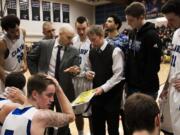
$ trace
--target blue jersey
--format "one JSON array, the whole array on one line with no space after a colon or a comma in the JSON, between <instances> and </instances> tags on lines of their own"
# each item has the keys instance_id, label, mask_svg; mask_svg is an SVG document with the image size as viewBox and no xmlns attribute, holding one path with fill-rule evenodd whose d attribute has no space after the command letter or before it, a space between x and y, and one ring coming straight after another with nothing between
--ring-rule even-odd
<instances>
[{"instance_id":1,"label":"blue jersey","mask_svg":"<svg viewBox=\"0 0 180 135\"><path fill-rule=\"evenodd\" d=\"M117 35L117 36L113 38L108 37L105 39L109 42L108 43L120 48L121 48L124 53L125 53L128 47L128 36L127 36L124 34L121 34Z\"/></svg>"}]
</instances>

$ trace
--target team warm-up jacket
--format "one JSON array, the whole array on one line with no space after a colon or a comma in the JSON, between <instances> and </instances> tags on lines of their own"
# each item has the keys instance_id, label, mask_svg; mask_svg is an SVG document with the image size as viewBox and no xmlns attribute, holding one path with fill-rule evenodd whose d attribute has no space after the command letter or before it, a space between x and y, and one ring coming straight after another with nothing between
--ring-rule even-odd
<instances>
[{"instance_id":1,"label":"team warm-up jacket","mask_svg":"<svg viewBox=\"0 0 180 135\"><path fill-rule=\"evenodd\" d=\"M159 85L158 72L160 68L161 54L161 52L162 44L160 39L155 28L154 24L147 22L138 30L135 30L130 33L129 38L128 50L126 54L126 67L125 74L127 83L130 88L138 89L144 93L152 93L156 92L159 88Z\"/></svg>"}]
</instances>

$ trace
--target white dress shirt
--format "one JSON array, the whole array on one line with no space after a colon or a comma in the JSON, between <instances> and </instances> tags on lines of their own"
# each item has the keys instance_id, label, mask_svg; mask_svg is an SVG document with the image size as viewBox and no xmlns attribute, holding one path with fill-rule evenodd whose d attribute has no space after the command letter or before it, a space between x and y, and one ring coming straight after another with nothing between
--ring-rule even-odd
<instances>
[{"instance_id":1,"label":"white dress shirt","mask_svg":"<svg viewBox=\"0 0 180 135\"><path fill-rule=\"evenodd\" d=\"M58 48L59 44L60 46L59 42L59 38L56 38L55 43L53 48L51 57L49 66L48 75L53 76L51 77L55 77L55 72L56 60ZM64 48L66 47L62 47L60 51L60 58L61 60L64 54Z\"/></svg>"},{"instance_id":2,"label":"white dress shirt","mask_svg":"<svg viewBox=\"0 0 180 135\"><path fill-rule=\"evenodd\" d=\"M110 79L106 81L106 83L100 86L104 91L104 92L108 92L111 89L117 84L121 81L125 79L124 76L124 54L120 48L118 47L116 47L113 51L112 56L113 62L112 67L113 75ZM104 44L102 45L100 49L103 51L104 51L108 43L105 39L104 41Z\"/></svg>"}]
</instances>

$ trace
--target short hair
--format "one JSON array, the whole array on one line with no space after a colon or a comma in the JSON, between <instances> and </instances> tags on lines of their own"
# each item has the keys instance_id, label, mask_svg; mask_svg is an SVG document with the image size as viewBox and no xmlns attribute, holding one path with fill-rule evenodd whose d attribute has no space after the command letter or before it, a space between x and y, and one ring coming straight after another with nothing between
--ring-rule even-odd
<instances>
[{"instance_id":1,"label":"short hair","mask_svg":"<svg viewBox=\"0 0 180 135\"><path fill-rule=\"evenodd\" d=\"M88 36L91 35L96 35L102 37L104 37L104 32L102 27L101 26L94 25L90 26L91 27L87 30L87 34Z\"/></svg>"},{"instance_id":2,"label":"short hair","mask_svg":"<svg viewBox=\"0 0 180 135\"><path fill-rule=\"evenodd\" d=\"M155 118L160 112L160 111L156 102L152 97L144 94L138 93L136 93L130 96L129 96L126 102L124 107L125 117L126 122L128 129L129 130L131 134L136 131L145 130L146 130L151 133L155 128Z\"/></svg>"},{"instance_id":3,"label":"short hair","mask_svg":"<svg viewBox=\"0 0 180 135\"><path fill-rule=\"evenodd\" d=\"M89 23L88 22L88 19L87 18L83 16L79 16L78 18L77 16L76 22L80 23L81 24L85 22Z\"/></svg>"},{"instance_id":4,"label":"short hair","mask_svg":"<svg viewBox=\"0 0 180 135\"><path fill-rule=\"evenodd\" d=\"M170 13L174 13L178 16L180 16L180 1L178 0L168 0L162 7L161 12L164 14Z\"/></svg>"},{"instance_id":5,"label":"short hair","mask_svg":"<svg viewBox=\"0 0 180 135\"><path fill-rule=\"evenodd\" d=\"M26 83L26 79L24 75L22 74L24 73L18 72L13 72L9 74L8 74L6 78L5 79L5 87L12 87L12 86L20 89L21 91L23 89Z\"/></svg>"},{"instance_id":6,"label":"short hair","mask_svg":"<svg viewBox=\"0 0 180 135\"><path fill-rule=\"evenodd\" d=\"M67 31L70 32L75 33L75 31L73 27L69 24L64 24L60 27L59 32L60 33L62 33Z\"/></svg>"},{"instance_id":7,"label":"short hair","mask_svg":"<svg viewBox=\"0 0 180 135\"><path fill-rule=\"evenodd\" d=\"M16 27L17 24L19 27L20 23L20 19L14 15L8 15L4 17L3 17L1 21L1 25L2 29L6 31L10 28L12 29Z\"/></svg>"},{"instance_id":8,"label":"short hair","mask_svg":"<svg viewBox=\"0 0 180 135\"><path fill-rule=\"evenodd\" d=\"M145 6L141 3L139 2L132 2L130 5L129 4L125 10L125 14L128 15L133 16L131 17L136 17L137 18L141 16L145 16L146 12Z\"/></svg>"},{"instance_id":9,"label":"short hair","mask_svg":"<svg viewBox=\"0 0 180 135\"><path fill-rule=\"evenodd\" d=\"M52 22L47 22L47 21L43 23L43 29L49 27L47 26L52 25Z\"/></svg>"},{"instance_id":10,"label":"short hair","mask_svg":"<svg viewBox=\"0 0 180 135\"><path fill-rule=\"evenodd\" d=\"M27 93L28 97L31 97L32 96L32 92L35 90L36 91L40 94L44 91L45 91L48 86L49 85L53 84L54 86L55 84L51 79L47 78L47 76L41 73L37 73L39 74L35 74L31 76L28 80L27 87Z\"/></svg>"},{"instance_id":11,"label":"short hair","mask_svg":"<svg viewBox=\"0 0 180 135\"><path fill-rule=\"evenodd\" d=\"M118 16L116 15L109 15L107 18L111 17L111 19L112 17L116 25L117 23L118 25L117 30L119 30L119 29L122 25L122 23Z\"/></svg>"}]
</instances>

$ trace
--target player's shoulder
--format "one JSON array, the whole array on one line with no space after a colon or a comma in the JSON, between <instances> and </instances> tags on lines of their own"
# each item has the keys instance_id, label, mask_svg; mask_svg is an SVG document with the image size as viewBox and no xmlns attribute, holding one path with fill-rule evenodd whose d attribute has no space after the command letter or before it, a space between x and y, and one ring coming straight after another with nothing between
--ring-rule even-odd
<instances>
[{"instance_id":1,"label":"player's shoulder","mask_svg":"<svg viewBox=\"0 0 180 135\"><path fill-rule=\"evenodd\" d=\"M6 50L7 48L7 47L6 43L4 39L0 39L0 50Z\"/></svg>"}]
</instances>

